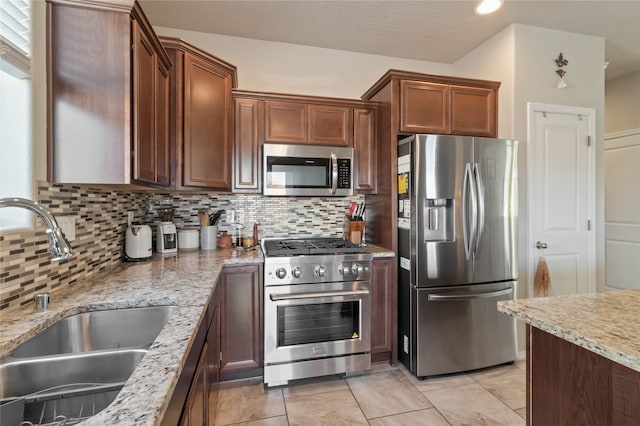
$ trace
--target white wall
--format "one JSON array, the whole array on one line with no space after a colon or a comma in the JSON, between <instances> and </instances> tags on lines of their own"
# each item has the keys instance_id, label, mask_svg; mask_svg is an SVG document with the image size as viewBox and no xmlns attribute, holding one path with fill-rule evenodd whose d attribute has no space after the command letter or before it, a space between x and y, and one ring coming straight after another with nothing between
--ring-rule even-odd
<instances>
[{"instance_id":1,"label":"white wall","mask_svg":"<svg viewBox=\"0 0 640 426\"><path fill-rule=\"evenodd\" d=\"M178 37L236 66L238 74L238 88L245 90L322 96L357 99L367 90L389 69L396 69L435 74L452 75L452 66L448 64L429 62L311 47L293 44L272 42L161 27L153 27L159 35Z\"/></svg>"},{"instance_id":2,"label":"white wall","mask_svg":"<svg viewBox=\"0 0 640 426\"><path fill-rule=\"evenodd\" d=\"M605 133L610 133L640 128L640 71L616 79L607 81L605 87Z\"/></svg>"}]
</instances>

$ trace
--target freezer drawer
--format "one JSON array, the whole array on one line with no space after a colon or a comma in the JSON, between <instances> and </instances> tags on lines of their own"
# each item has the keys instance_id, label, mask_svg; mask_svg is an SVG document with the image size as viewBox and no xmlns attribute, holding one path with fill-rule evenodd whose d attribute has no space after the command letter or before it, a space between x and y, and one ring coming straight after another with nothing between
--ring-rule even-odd
<instances>
[{"instance_id":1,"label":"freezer drawer","mask_svg":"<svg viewBox=\"0 0 640 426\"><path fill-rule=\"evenodd\" d=\"M411 297L414 310L412 329L411 370L418 376L426 376L466 371L514 361L517 355L515 318L497 312L497 302L503 300L513 300L516 289L517 281L499 283L441 288L418 289L413 286Z\"/></svg>"}]
</instances>

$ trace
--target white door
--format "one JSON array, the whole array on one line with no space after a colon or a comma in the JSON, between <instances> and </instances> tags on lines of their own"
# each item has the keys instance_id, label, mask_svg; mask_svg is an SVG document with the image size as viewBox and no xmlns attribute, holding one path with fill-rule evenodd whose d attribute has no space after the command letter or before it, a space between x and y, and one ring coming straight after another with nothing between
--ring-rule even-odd
<instances>
[{"instance_id":1,"label":"white door","mask_svg":"<svg viewBox=\"0 0 640 426\"><path fill-rule=\"evenodd\" d=\"M591 109L549 105L529 104L529 148L528 152L529 204L529 226L528 253L531 289L539 256L544 255L549 269L551 281L551 296L595 291L595 178L595 153L589 135L595 135L595 111ZM536 246L546 245L546 249L540 249Z\"/></svg>"},{"instance_id":2,"label":"white door","mask_svg":"<svg viewBox=\"0 0 640 426\"><path fill-rule=\"evenodd\" d=\"M619 289L640 288L640 129L633 130L607 135L605 139L605 243L606 277L605 285L607 289Z\"/></svg>"}]
</instances>

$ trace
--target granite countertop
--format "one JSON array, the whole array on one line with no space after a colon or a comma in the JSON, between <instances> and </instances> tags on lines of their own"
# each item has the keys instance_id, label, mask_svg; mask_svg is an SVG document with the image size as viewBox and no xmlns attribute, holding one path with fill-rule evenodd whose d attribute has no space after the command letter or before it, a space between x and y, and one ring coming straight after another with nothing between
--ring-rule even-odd
<instances>
[{"instance_id":1,"label":"granite countertop","mask_svg":"<svg viewBox=\"0 0 640 426\"><path fill-rule=\"evenodd\" d=\"M593 352L636 371L640 371L640 289L625 290L564 296L545 297L498 302L498 310L513 316L533 326Z\"/></svg>"},{"instance_id":2,"label":"granite countertop","mask_svg":"<svg viewBox=\"0 0 640 426\"><path fill-rule=\"evenodd\" d=\"M2 313L0 324L0 357L6 355L14 348L58 320L70 315L87 311L161 305L175 305L179 307L171 317L118 395L115 401L104 410L82 424L87 425L117 424L121 426L132 425L156 425L160 424L190 349L223 265L259 264L263 262L261 250L254 250L246 253L242 250L220 249L212 251L179 252L177 256L154 255L150 261L134 263L124 263L107 271L92 275L70 286L51 293L51 308L46 312L34 313L32 306L14 309Z\"/></svg>"},{"instance_id":3,"label":"granite countertop","mask_svg":"<svg viewBox=\"0 0 640 426\"><path fill-rule=\"evenodd\" d=\"M12 349L57 321L74 314L89 311L165 305L174 305L178 307L121 390L115 401L104 410L81 424L86 425L116 424L120 426L135 425L159 425L170 400L199 326L223 266L227 265L258 264L263 263L264 259L260 250L248 251L229 249L220 249L211 251L180 251L178 255L168 256L154 255L149 261L133 263L123 263L109 270L92 275L69 286L52 292L50 310L35 314L31 305L2 312L0 324L0 357L7 355ZM368 243L367 248L374 258L395 257L394 252Z\"/></svg>"}]
</instances>

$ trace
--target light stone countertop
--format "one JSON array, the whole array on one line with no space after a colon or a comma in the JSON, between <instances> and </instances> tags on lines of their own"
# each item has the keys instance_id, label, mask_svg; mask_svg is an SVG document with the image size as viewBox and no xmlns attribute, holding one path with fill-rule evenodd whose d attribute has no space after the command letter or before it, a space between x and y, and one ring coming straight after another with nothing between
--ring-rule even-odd
<instances>
[{"instance_id":1,"label":"light stone countertop","mask_svg":"<svg viewBox=\"0 0 640 426\"><path fill-rule=\"evenodd\" d=\"M640 289L633 289L596 293L562 296L545 297L498 302L498 310L524 321L532 326L547 332L634 370L640 371Z\"/></svg>"},{"instance_id":2,"label":"light stone countertop","mask_svg":"<svg viewBox=\"0 0 640 426\"><path fill-rule=\"evenodd\" d=\"M223 266L263 263L264 259L260 250L254 250L246 253L242 250L219 249L211 251L179 251L178 255L164 256L155 254L148 262L123 263L109 270L94 274L67 287L51 292L51 305L48 311L34 314L32 305L8 310L0 313L0 358L6 355L17 346L59 320L74 314L90 311L164 305L174 305L178 307L138 365L114 401L104 410L81 424L86 425L116 424L120 426L137 425L159 425L168 405L201 321ZM392 251L368 243L367 248L374 258L387 258L396 256Z\"/></svg>"},{"instance_id":3,"label":"light stone countertop","mask_svg":"<svg viewBox=\"0 0 640 426\"><path fill-rule=\"evenodd\" d=\"M254 250L246 253L242 250L219 249L211 251L180 252L172 256L154 255L150 261L134 263L124 263L107 271L92 275L68 287L51 292L51 309L42 313L34 313L32 306L13 309L0 313L0 357L6 355L14 348L58 320L74 314L88 311L161 305L174 305L178 307L138 365L112 404L82 425L159 425L170 400L212 293L223 265L259 264L263 262L261 250Z\"/></svg>"}]
</instances>

